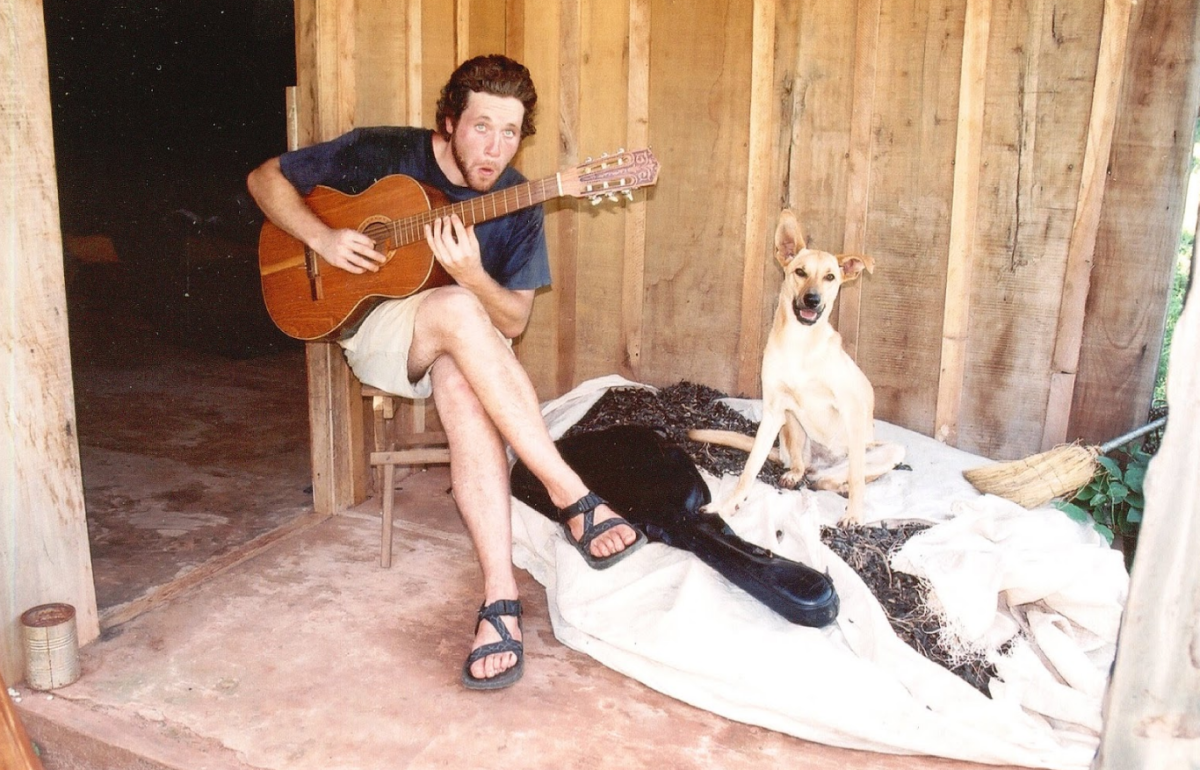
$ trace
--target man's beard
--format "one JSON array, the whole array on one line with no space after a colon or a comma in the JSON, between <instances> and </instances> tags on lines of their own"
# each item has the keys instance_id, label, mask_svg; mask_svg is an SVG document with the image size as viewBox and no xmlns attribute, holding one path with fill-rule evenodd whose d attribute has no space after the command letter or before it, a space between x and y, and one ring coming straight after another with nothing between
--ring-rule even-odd
<instances>
[{"instance_id":1,"label":"man's beard","mask_svg":"<svg viewBox=\"0 0 1200 770\"><path fill-rule=\"evenodd\" d=\"M490 182L479 184L474 183L469 173L467 164L460 153L457 143L457 133L451 135L450 145L453 159L461 175L469 188L478 192L488 192L498 179L498 175L495 175Z\"/></svg>"}]
</instances>

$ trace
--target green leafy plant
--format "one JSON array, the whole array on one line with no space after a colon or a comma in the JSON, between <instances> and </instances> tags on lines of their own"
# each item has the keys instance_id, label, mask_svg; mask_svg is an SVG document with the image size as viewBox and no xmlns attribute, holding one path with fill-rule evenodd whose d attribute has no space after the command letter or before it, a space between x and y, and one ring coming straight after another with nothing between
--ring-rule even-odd
<instances>
[{"instance_id":1,"label":"green leafy plant","mask_svg":"<svg viewBox=\"0 0 1200 770\"><path fill-rule=\"evenodd\" d=\"M1142 521L1144 505L1143 484L1147 467L1152 455L1145 450L1141 440L1110 456L1097 457L1098 467L1090 482L1081 489L1069 501L1060 501L1054 505L1075 520L1081 522L1089 522L1112 544L1115 535L1126 537L1135 536Z\"/></svg>"}]
</instances>

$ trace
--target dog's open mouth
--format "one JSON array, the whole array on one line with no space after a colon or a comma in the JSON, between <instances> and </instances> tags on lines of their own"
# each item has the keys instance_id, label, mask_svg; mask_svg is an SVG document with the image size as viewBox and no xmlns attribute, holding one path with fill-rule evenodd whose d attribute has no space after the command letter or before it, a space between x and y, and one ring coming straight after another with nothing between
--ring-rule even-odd
<instances>
[{"instance_id":1,"label":"dog's open mouth","mask_svg":"<svg viewBox=\"0 0 1200 770\"><path fill-rule=\"evenodd\" d=\"M799 322L805 325L813 325L819 320L824 309L823 304L815 308L808 307L801 299L797 298L793 303L793 311L795 316Z\"/></svg>"}]
</instances>

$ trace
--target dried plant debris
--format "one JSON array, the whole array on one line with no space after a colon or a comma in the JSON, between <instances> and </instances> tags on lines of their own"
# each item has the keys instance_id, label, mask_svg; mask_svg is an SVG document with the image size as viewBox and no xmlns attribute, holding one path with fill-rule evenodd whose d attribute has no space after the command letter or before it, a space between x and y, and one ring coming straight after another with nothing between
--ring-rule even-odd
<instances>
[{"instance_id":1,"label":"dried plant debris","mask_svg":"<svg viewBox=\"0 0 1200 770\"><path fill-rule=\"evenodd\" d=\"M951 671L985 694L995 671L982 657L964 657L952 654L942 643L943 631L939 617L927 607L928 585L914 576L890 570L890 555L929 525L913 523L892 527L822 527L821 540L857 573L878 600L898 636L921 655ZM758 426L718 400L727 396L715 389L685 381L655 391L647 388L617 388L608 390L580 420L568 430L567 435L619 425L643 425L659 429L674 443L684 448L696 465L715 475L740 474L747 454L739 450L695 442L686 438L688 429L730 429L753 437ZM778 489L783 467L768 460L758 478Z\"/></svg>"},{"instance_id":2,"label":"dried plant debris","mask_svg":"<svg viewBox=\"0 0 1200 770\"><path fill-rule=\"evenodd\" d=\"M568 434L596 430L616 425L642 425L659 429L674 443L682 447L697 466L719 477L725 474L739 475L745 462L746 453L736 449L690 441L685 434L692 429L716 429L733 431L753 436L758 426L718 400L727 396L713 388L684 381L655 391L647 388L618 388L607 390L583 418L569 429ZM768 461L758 477L765 482L779 488L783 468L777 463Z\"/></svg>"},{"instance_id":3,"label":"dried plant debris","mask_svg":"<svg viewBox=\"0 0 1200 770\"><path fill-rule=\"evenodd\" d=\"M943 666L983 693L988 696L988 683L996 674L995 668L980 654L954 653L945 646L942 620L928 605L929 586L922 578L890 569L891 556L914 536L928 529L929 525L921 523L905 523L894 527L872 526L822 527L821 540L857 573L881 605L895 633L907 644L928 659Z\"/></svg>"}]
</instances>

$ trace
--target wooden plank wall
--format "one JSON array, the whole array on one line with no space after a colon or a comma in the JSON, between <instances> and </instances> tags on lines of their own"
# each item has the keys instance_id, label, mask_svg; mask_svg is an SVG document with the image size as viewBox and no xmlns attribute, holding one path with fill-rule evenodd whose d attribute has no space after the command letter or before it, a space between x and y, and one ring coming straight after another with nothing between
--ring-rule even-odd
<instances>
[{"instance_id":1,"label":"wooden plank wall","mask_svg":"<svg viewBox=\"0 0 1200 770\"><path fill-rule=\"evenodd\" d=\"M562 200L546 206L555 286L541 295L518 352L544 399L597 375L618 373L659 386L691 379L730 393L758 395L757 367L781 275L770 251L779 207L796 209L812 246L835 251L862 251L876 257L877 271L844 293L836 317L847 346L876 386L877 416L978 453L1007 460L1067 439L1100 440L1141 422L1150 401L1197 107L1196 0L1083 0L1065 6L1044 0L857 0L852 4L815 0L562 0L534 3L527 0L297 0L320 15L354 9L352 33L309 22L298 25L300 71L324 72L325 106L342 114L307 122L322 127L431 119L438 89L462 55L502 50L528 64L540 91L538 132L519 154L518 164L531 178L620 147L651 146L662 165L658 185L625 205ZM355 51L330 70L328 42L340 35Z\"/></svg>"}]
</instances>

